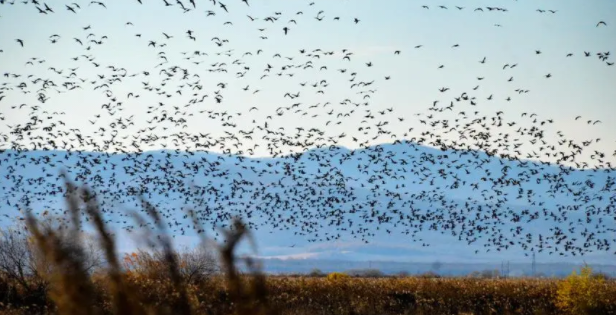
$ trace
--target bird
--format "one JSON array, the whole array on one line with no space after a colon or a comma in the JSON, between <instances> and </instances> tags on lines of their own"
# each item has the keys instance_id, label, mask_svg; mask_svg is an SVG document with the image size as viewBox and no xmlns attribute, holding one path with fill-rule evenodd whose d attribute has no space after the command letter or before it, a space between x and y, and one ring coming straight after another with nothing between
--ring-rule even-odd
<instances>
[{"instance_id":1,"label":"bird","mask_svg":"<svg viewBox=\"0 0 616 315\"><path fill-rule=\"evenodd\" d=\"M96 4L105 8L105 9L107 8L105 4L103 2L97 1L92 1L91 0L90 5L92 4Z\"/></svg>"},{"instance_id":2,"label":"bird","mask_svg":"<svg viewBox=\"0 0 616 315\"><path fill-rule=\"evenodd\" d=\"M219 3L218 1L220 7L228 13L228 11L226 5L219 1Z\"/></svg>"}]
</instances>

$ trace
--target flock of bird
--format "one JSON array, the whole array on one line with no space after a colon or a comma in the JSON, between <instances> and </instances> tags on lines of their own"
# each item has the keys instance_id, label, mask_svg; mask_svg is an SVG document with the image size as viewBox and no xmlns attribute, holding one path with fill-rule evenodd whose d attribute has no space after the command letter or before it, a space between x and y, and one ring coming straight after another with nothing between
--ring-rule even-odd
<instances>
[{"instance_id":1,"label":"flock of bird","mask_svg":"<svg viewBox=\"0 0 616 315\"><path fill-rule=\"evenodd\" d=\"M395 108L377 109L369 100L391 76L363 81L361 71L375 65L347 50L302 49L291 57L276 53L265 64L249 64L251 57L266 54L262 49L237 53L229 39L214 37L205 40L199 31L188 30L183 34L166 34L147 39L135 30L136 44L147 46L160 62L149 69L129 69L97 60L96 50L114 36L97 34L96 26L83 26L83 37L67 38L58 33L49 35L49 45L74 45L73 66L64 68L55 67L39 56L28 59L21 73L3 73L0 89L0 117L10 132L1 134L0 175L4 183L2 213L9 219L16 215L8 210L43 204L46 210L60 214L65 210L60 202L55 206L47 200L66 194L58 168L66 167L71 180L85 183L94 190L109 221L131 230L137 228L122 207L139 206L138 196L145 196L162 212L174 234L189 232L192 223L178 208L191 208L198 219L212 227L224 226L234 216L241 215L253 229L264 227L293 231L314 243L349 236L368 242L377 230L402 232L414 241L425 241L416 235L424 229L447 233L466 243L483 243L487 250L502 251L518 245L526 250L562 255L582 255L594 251L609 251L615 235L616 199L616 168L609 160L614 154L587 150L602 139L574 141L558 130L554 144L545 137L555 120L524 112L518 121L507 120L501 111L486 113L476 109L479 102L497 102L497 95L479 96L478 86L449 97L451 88L443 87L437 93L441 97L415 116L428 130L417 133L411 125L404 134L396 134L390 128L393 123L405 124L407 117L395 116ZM224 107L226 93L260 93L260 89L227 82L212 83L204 78L209 74L232 75L238 81L253 74L261 80L290 80L303 77L301 71L340 76L348 84L349 96L342 100L308 104L301 101L302 95L328 93L329 79L298 82L297 89L281 95L286 105L259 116L263 109L256 105L234 113ZM267 16L233 16L234 7L257 5L247 1L148 1L136 0L141 5L159 5L171 10L200 13L207 4L206 16L225 14L231 19L223 25L233 26L233 18L247 18L256 25L264 41L273 32L286 35L293 31L291 24L323 22L327 15L313 1L295 13L275 12ZM89 133L76 128L64 112L47 108L55 97L86 90L103 95L107 100L84 118L95 132ZM40 14L79 13L83 10L105 10L116 3L96 1L60 5L31 0L0 3L29 6ZM166 50L178 36L214 45L209 53L199 50L173 55ZM158 100L138 115L124 115L122 111L134 109L140 97L153 94ZM582 56L612 66L610 52L583 52ZM214 127L215 131L191 133L184 131L194 121ZM28 40L16 38L14 47L0 47L0 52L28 48ZM121 87L131 80L140 80L141 89L124 93ZM341 59L349 65L340 69L328 69L325 60ZM5 113L10 110L27 113L27 121L15 121ZM351 122L355 125L344 133L333 133L329 127ZM298 120L297 128L275 127L277 120ZM511 101L530 90L519 88L499 101ZM526 226L545 220L550 228L533 232ZM508 8L486 7L471 9L475 12L507 12ZM337 145L350 138L360 149L350 151ZM350 24L362 23L358 17L329 17ZM7 104L4 97L19 94L21 104ZM490 67L490 58L481 56L476 64ZM578 117L588 125L601 124L600 120ZM510 71L519 65L514 63L494 66ZM268 158L253 157L258 150L267 150ZM130 32L139 28L130 21L123 22ZM394 50L391 58L404 58L404 51ZM168 150L150 151L155 146L170 146ZM456 113L456 119L443 119L445 113ZM540 13L557 14L558 10L536 10ZM327 116L324 127L314 124ZM608 27L608 23L600 21L596 27ZM38 68L45 74L31 74ZM370 145L378 141L391 144Z\"/></svg>"}]
</instances>

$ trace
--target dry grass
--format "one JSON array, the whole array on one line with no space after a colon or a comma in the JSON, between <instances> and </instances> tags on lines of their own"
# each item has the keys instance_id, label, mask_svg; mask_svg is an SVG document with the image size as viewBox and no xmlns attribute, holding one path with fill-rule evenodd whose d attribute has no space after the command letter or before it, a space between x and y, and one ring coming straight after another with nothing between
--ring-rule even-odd
<instances>
[{"instance_id":1,"label":"dry grass","mask_svg":"<svg viewBox=\"0 0 616 315\"><path fill-rule=\"evenodd\" d=\"M186 281L161 219L154 208L144 201L144 207L160 233L159 237L150 237L150 247L162 250L160 273L166 273L165 277L154 277L144 272L127 271L121 264L112 235L107 229L88 189L78 189L67 182L72 237L78 238L80 217L79 203L85 200L87 213L99 236L100 246L104 251L108 265L104 272L88 273L82 262L83 250L78 246L68 246L53 229L42 226L31 214L27 214L27 226L40 251L53 267L48 275L49 286L32 299L32 293L19 283L0 277L0 314L285 314L356 314L561 314L566 310L557 308L566 300L570 309L573 302L579 300L580 293L563 284L564 280L546 279L493 279L447 278L432 279L413 277L385 278L356 278L340 276L320 277L267 277L260 273L252 261L248 260L250 274L240 274L234 252L238 242L249 233L240 221L235 221L231 230L225 232L226 240L219 249L224 273L196 281ZM600 285L586 286L594 290L590 314L616 314L616 281L602 281ZM563 299L563 287L567 289L565 293L576 298ZM145 222L144 218L134 212L137 222Z\"/></svg>"}]
</instances>

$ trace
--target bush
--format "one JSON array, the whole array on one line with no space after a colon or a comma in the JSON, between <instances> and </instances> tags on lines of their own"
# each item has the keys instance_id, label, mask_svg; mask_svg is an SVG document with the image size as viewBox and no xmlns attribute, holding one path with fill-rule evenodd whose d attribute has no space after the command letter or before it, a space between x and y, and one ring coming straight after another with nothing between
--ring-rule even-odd
<instances>
[{"instance_id":1,"label":"bush","mask_svg":"<svg viewBox=\"0 0 616 315\"><path fill-rule=\"evenodd\" d=\"M311 270L309 274L307 274L311 277L321 277L325 275L320 269L316 268L312 270Z\"/></svg>"},{"instance_id":2,"label":"bush","mask_svg":"<svg viewBox=\"0 0 616 315\"><path fill-rule=\"evenodd\" d=\"M410 273L407 271L401 271L397 273L397 276L400 277L406 277L410 276Z\"/></svg>"},{"instance_id":3,"label":"bush","mask_svg":"<svg viewBox=\"0 0 616 315\"><path fill-rule=\"evenodd\" d=\"M587 266L582 267L579 273L574 272L558 285L556 306L564 312L570 314L603 314L606 306L610 302L608 296L605 300L601 293L605 291L606 280L600 276L593 275L591 267Z\"/></svg>"},{"instance_id":4,"label":"bush","mask_svg":"<svg viewBox=\"0 0 616 315\"><path fill-rule=\"evenodd\" d=\"M186 249L173 253L178 264L177 268L182 279L187 283L200 283L210 278L218 271L218 267L215 256L209 249L203 246L199 246L192 250ZM163 280L169 277L169 273L165 272L169 269L168 262L165 258L165 253L159 249L151 252L140 250L130 254L125 254L123 261L123 268L127 271L143 274L152 279Z\"/></svg>"},{"instance_id":5,"label":"bush","mask_svg":"<svg viewBox=\"0 0 616 315\"><path fill-rule=\"evenodd\" d=\"M0 298L6 301L6 296L15 296L18 292L20 298L11 301L15 308L22 304L35 304L42 307L48 304L49 282L56 271L67 272L67 265L57 264L46 258L44 253L38 246L33 234L28 229L24 221L20 220L10 228L0 228L0 277L3 283L0 287L0 294L4 293ZM68 230L62 228L62 218L51 216L45 210L39 223L41 229L54 231L56 246L63 248L66 254L73 256L70 258L80 260L85 272L90 275L100 269L104 263L103 253L97 245L93 237L82 232L75 234L70 234Z\"/></svg>"},{"instance_id":6,"label":"bush","mask_svg":"<svg viewBox=\"0 0 616 315\"><path fill-rule=\"evenodd\" d=\"M611 280L612 278L611 276L606 273L602 272L593 272L591 276L591 277L599 279L607 280Z\"/></svg>"},{"instance_id":7,"label":"bush","mask_svg":"<svg viewBox=\"0 0 616 315\"><path fill-rule=\"evenodd\" d=\"M336 281L345 280L351 277L345 273L337 272L333 272L328 274L327 279L331 281Z\"/></svg>"}]
</instances>

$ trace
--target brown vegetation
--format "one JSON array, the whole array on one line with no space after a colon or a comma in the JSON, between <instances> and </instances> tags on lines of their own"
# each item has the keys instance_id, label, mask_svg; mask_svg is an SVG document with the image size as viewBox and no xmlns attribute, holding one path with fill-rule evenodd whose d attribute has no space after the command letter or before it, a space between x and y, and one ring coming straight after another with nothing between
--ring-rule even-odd
<instances>
[{"instance_id":1,"label":"brown vegetation","mask_svg":"<svg viewBox=\"0 0 616 315\"><path fill-rule=\"evenodd\" d=\"M67 184L71 223L66 230L41 223L28 212L27 217L27 231L17 230L5 231L0 239L0 314L316 314L564 314L616 314L616 281L592 277L588 268L566 280L548 279L498 279L411 277L351 277L338 273L323 277L266 277L260 273L252 261L246 260L250 274L242 274L236 267L235 246L248 231L238 220L226 234L226 241L218 249L223 270L217 270L213 257L205 246L194 251L175 252L165 234L164 225L153 208L144 201L144 206L160 233L159 237L150 237L151 251L142 251L119 258L115 248L115 241L105 225L90 193L83 188L80 196L86 203L86 211L98 234L100 252L85 246L80 233L80 218L77 191L71 184ZM104 255L106 263L103 269L95 265L97 254ZM145 222L144 218L134 213L136 221Z\"/></svg>"}]
</instances>

